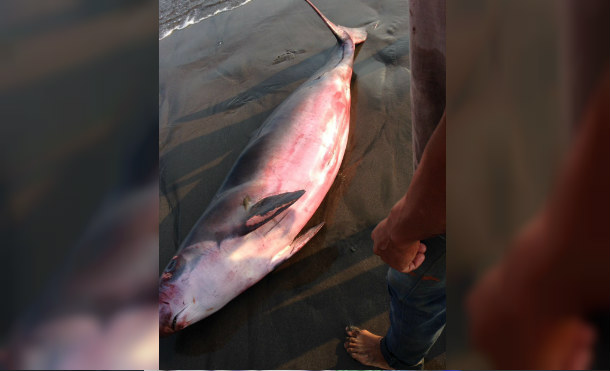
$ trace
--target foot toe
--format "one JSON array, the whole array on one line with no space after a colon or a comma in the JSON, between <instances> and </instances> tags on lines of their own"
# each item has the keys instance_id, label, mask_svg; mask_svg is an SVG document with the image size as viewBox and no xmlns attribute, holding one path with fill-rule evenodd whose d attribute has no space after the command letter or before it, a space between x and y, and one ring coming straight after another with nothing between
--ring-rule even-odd
<instances>
[{"instance_id":1,"label":"foot toe","mask_svg":"<svg viewBox=\"0 0 610 371\"><path fill-rule=\"evenodd\" d=\"M360 329L358 327L349 325L351 326L346 327L346 332L351 336L353 336L357 335L360 331Z\"/></svg>"}]
</instances>

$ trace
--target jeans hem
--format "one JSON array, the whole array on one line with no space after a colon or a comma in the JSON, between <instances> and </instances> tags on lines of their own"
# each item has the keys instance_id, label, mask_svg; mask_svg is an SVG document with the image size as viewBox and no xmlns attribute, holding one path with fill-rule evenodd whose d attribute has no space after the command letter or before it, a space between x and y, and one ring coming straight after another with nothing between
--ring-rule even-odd
<instances>
[{"instance_id":1,"label":"jeans hem","mask_svg":"<svg viewBox=\"0 0 610 371\"><path fill-rule=\"evenodd\" d=\"M414 365L409 365L405 363L397 358L391 353L387 347L386 340L384 336L380 342L380 349L383 356L388 365L394 369L407 370L423 370L423 358L418 362Z\"/></svg>"}]
</instances>

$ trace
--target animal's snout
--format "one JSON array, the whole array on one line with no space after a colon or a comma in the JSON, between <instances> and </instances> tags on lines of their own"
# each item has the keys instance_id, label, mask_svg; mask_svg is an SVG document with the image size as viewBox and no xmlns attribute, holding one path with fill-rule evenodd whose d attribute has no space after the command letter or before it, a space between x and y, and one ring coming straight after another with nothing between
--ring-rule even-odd
<instances>
[{"instance_id":1,"label":"animal's snout","mask_svg":"<svg viewBox=\"0 0 610 371\"><path fill-rule=\"evenodd\" d=\"M159 304L159 330L160 336L167 336L171 334L175 331L172 327L172 321L175 316L172 316L171 306L166 302L160 299Z\"/></svg>"}]
</instances>

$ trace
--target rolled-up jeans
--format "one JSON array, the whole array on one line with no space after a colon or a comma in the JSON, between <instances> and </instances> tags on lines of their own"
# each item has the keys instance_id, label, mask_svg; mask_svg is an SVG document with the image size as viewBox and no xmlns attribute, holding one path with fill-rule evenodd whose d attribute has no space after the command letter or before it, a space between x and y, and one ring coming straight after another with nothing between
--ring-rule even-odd
<instances>
[{"instance_id":1,"label":"rolled-up jeans","mask_svg":"<svg viewBox=\"0 0 610 371\"><path fill-rule=\"evenodd\" d=\"M421 369L423 365L423 359L440 335L446 323L446 297L445 293L446 273L445 257L446 247L446 240L444 234L422 241L427 247L426 258L420 267L411 273L405 274L390 268L387 275L388 287L391 299L390 314L390 327L386 335L381 341L381 351L388 364L395 369Z\"/></svg>"}]
</instances>

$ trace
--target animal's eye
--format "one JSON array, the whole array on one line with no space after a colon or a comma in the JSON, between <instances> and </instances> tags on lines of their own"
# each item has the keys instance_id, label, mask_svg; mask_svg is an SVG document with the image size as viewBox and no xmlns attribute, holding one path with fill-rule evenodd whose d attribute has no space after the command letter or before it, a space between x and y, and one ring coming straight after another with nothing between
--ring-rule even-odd
<instances>
[{"instance_id":1,"label":"animal's eye","mask_svg":"<svg viewBox=\"0 0 610 371\"><path fill-rule=\"evenodd\" d=\"M170 262L166 268L165 271L169 273L170 273L173 271L177 264L178 256L175 256Z\"/></svg>"},{"instance_id":2,"label":"animal's eye","mask_svg":"<svg viewBox=\"0 0 610 371\"><path fill-rule=\"evenodd\" d=\"M174 256L165 269L165 273L172 273L172 274L180 272L182 269L184 265L184 259L181 255L177 255L175 256Z\"/></svg>"},{"instance_id":3,"label":"animal's eye","mask_svg":"<svg viewBox=\"0 0 610 371\"><path fill-rule=\"evenodd\" d=\"M176 255L178 256L174 256L167 266L162 276L163 280L171 280L181 273L180 272L184 269L184 258L180 255Z\"/></svg>"}]
</instances>

